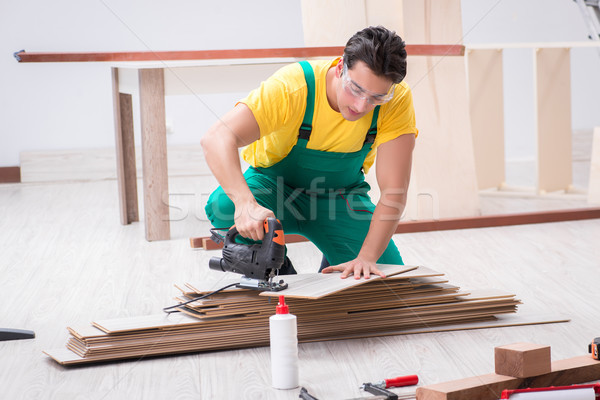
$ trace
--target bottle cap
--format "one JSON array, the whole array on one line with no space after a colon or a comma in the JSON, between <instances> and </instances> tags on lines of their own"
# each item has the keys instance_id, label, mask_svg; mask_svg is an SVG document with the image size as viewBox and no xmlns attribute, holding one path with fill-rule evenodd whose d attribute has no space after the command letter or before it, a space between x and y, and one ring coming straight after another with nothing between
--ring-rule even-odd
<instances>
[{"instance_id":1,"label":"bottle cap","mask_svg":"<svg viewBox=\"0 0 600 400\"><path fill-rule=\"evenodd\" d=\"M276 307L276 314L288 314L289 312L288 306L289 305L285 304L285 299L283 295L280 295L279 298L279 302L277 306Z\"/></svg>"}]
</instances>

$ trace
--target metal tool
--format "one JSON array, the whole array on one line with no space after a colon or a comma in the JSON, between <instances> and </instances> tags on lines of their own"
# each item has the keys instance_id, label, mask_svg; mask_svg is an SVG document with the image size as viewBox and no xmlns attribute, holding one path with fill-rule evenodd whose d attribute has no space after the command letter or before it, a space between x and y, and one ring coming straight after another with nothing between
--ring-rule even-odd
<instances>
[{"instance_id":1,"label":"metal tool","mask_svg":"<svg viewBox=\"0 0 600 400\"><path fill-rule=\"evenodd\" d=\"M401 376L389 379L387 379L373 383L364 383L361 388L365 391L367 387L373 388L372 387L385 389L393 387L397 387L410 386L418 384L419 380L417 375L409 375L405 376Z\"/></svg>"},{"instance_id":2,"label":"metal tool","mask_svg":"<svg viewBox=\"0 0 600 400\"><path fill-rule=\"evenodd\" d=\"M414 385L418 383L418 375L410 375L408 376L401 376L372 383L364 383L360 388L364 390L374 395L374 396L349 399L350 400L389 400L414 399L416 394L412 393L399 395L388 390L386 388L396 387L400 387ZM299 397L304 400L319 400L313 396L302 386Z\"/></svg>"},{"instance_id":3,"label":"metal tool","mask_svg":"<svg viewBox=\"0 0 600 400\"><path fill-rule=\"evenodd\" d=\"M261 243L250 244L236 243L235 238L240 234L235 226L229 229L224 238L217 233L217 229L212 229L213 240L219 243L224 242L222 258L212 257L209 261L209 268L215 270L238 273L243 275L237 287L246 288L263 291L279 291L289 287L282 279L274 283L274 278L278 276L278 272L285 260L285 241L281 222L275 218L267 218L263 224L265 234Z\"/></svg>"}]
</instances>

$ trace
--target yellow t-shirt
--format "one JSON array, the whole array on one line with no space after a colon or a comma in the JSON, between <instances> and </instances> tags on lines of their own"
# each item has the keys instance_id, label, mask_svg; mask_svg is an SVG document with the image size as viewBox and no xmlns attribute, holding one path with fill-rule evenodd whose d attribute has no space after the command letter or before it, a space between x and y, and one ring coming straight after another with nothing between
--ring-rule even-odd
<instances>
[{"instance_id":1,"label":"yellow t-shirt","mask_svg":"<svg viewBox=\"0 0 600 400\"><path fill-rule=\"evenodd\" d=\"M260 139L243 149L242 154L243 159L254 167L269 167L287 156L297 141L299 128L302 122L306 105L307 87L302 68L297 62L282 68L264 82L240 102L246 104L252 112L260 128ZM324 151L348 153L358 151L362 148L366 134L372 121L372 112L356 121L346 121L340 113L331 108L326 98L326 75L329 68L336 65L339 58L332 60L309 61L314 71L316 88L312 132L306 148ZM377 146L404 134L418 134L416 126L411 90L404 81L396 86L393 99L381 106L377 124L378 132L372 149L362 165L366 174L374 161Z\"/></svg>"}]
</instances>

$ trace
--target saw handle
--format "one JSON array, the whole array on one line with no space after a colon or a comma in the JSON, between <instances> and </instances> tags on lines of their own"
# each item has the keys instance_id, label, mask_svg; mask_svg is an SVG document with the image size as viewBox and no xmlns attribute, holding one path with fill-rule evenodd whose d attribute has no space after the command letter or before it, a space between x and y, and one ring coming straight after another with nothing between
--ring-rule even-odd
<instances>
[{"instance_id":1,"label":"saw handle","mask_svg":"<svg viewBox=\"0 0 600 400\"><path fill-rule=\"evenodd\" d=\"M263 222L263 228L265 233L265 237L263 238L263 242L270 242L272 241L284 247L285 242L282 225L280 221L276 218L269 217L271 218L266 218ZM239 232L234 224L229 230L225 236L225 245L232 243L235 243L235 239L239 234Z\"/></svg>"}]
</instances>

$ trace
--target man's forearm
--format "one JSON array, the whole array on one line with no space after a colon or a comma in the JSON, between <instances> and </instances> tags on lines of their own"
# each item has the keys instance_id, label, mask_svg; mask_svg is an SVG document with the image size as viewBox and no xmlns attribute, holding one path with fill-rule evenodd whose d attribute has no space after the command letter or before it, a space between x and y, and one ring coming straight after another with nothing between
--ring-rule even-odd
<instances>
[{"instance_id":1,"label":"man's forearm","mask_svg":"<svg viewBox=\"0 0 600 400\"><path fill-rule=\"evenodd\" d=\"M225 192L236 205L241 202L254 200L254 198L243 176L241 169L241 164L239 158L238 149L232 141L224 138L209 140L202 143L206 161L213 174Z\"/></svg>"},{"instance_id":2,"label":"man's forearm","mask_svg":"<svg viewBox=\"0 0 600 400\"><path fill-rule=\"evenodd\" d=\"M394 201L388 197L383 197L378 203L375 209L367 236L364 241L358 256L369 261L376 262L386 249L397 227L406 203L406 195L399 195L397 196L392 196Z\"/></svg>"}]
</instances>

